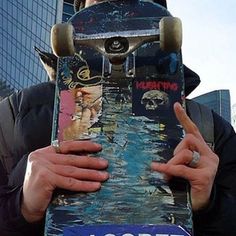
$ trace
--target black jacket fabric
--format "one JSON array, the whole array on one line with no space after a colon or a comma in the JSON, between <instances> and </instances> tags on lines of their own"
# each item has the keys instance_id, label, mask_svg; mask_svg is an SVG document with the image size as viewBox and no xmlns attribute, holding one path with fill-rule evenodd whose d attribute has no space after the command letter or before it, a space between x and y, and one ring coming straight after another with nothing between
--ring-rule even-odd
<instances>
[{"instance_id":1,"label":"black jacket fabric","mask_svg":"<svg viewBox=\"0 0 236 236\"><path fill-rule=\"evenodd\" d=\"M39 148L44 147L50 144L52 117L52 113L54 102L54 96L55 84L51 83L44 83L24 90L11 96L7 100L12 111L14 119L14 124L13 133L14 137L13 142L11 145L12 149L11 152L13 156L12 170L8 178L1 162L0 167L1 178L0 181L1 184L0 189L0 236L11 236L35 235L33 236L43 235L43 222L36 224L28 224L24 219L20 211L20 206L22 187L27 160L28 153ZM0 112L1 117L5 115Z\"/></svg>"},{"instance_id":2,"label":"black jacket fabric","mask_svg":"<svg viewBox=\"0 0 236 236\"><path fill-rule=\"evenodd\" d=\"M40 222L36 224L31 224L27 223L21 214L20 207L22 192L22 187L27 160L28 153L38 148L50 145L52 117L55 85L51 82L47 82L24 90L7 98L14 117L14 128L13 130L14 140L12 144L13 162L13 167L8 177L4 167L0 161L0 235L3 236L43 235L43 228L44 222ZM220 159L220 163L213 189L211 199L211 203L208 208L200 212L196 212L193 216L194 222L195 236L221 236L225 235L230 236L236 235L236 225L234 222L236 217L236 135L230 124L214 113L215 151ZM184 67L186 86L186 94L188 95L200 82L199 78L196 74L186 67ZM0 113L1 116L5 114Z\"/></svg>"}]
</instances>

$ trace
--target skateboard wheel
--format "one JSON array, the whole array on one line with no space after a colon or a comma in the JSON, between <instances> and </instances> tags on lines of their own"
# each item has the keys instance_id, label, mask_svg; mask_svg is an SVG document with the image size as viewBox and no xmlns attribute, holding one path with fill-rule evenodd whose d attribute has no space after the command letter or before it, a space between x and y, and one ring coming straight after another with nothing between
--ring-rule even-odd
<instances>
[{"instance_id":1,"label":"skateboard wheel","mask_svg":"<svg viewBox=\"0 0 236 236\"><path fill-rule=\"evenodd\" d=\"M182 24L180 19L176 17L164 17L160 20L159 24L160 34L160 47L163 51L172 52L177 52L181 50L182 42Z\"/></svg>"},{"instance_id":2,"label":"skateboard wheel","mask_svg":"<svg viewBox=\"0 0 236 236\"><path fill-rule=\"evenodd\" d=\"M61 57L72 56L75 54L75 49L73 37L73 33L74 29L72 25L67 23L63 23L59 24L56 24L52 27L51 32L51 45L53 52L57 57Z\"/></svg>"}]
</instances>

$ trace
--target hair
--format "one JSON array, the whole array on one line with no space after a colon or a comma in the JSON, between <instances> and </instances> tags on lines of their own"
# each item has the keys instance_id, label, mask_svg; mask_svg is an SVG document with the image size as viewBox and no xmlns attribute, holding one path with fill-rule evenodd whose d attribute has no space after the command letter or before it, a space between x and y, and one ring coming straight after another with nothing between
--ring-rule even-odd
<instances>
[{"instance_id":1,"label":"hair","mask_svg":"<svg viewBox=\"0 0 236 236\"><path fill-rule=\"evenodd\" d=\"M85 7L85 0L74 0L74 10L75 12L79 11ZM165 0L153 0L153 2L157 3L166 8L167 8L167 1Z\"/></svg>"}]
</instances>

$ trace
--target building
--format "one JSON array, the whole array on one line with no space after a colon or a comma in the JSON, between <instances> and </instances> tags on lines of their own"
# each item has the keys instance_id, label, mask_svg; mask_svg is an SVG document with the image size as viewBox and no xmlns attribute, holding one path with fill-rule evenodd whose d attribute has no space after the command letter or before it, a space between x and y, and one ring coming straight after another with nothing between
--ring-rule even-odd
<instances>
[{"instance_id":1,"label":"building","mask_svg":"<svg viewBox=\"0 0 236 236\"><path fill-rule=\"evenodd\" d=\"M6 84L6 81L0 79L0 101L5 97L9 95L14 92L14 89L10 88L10 86Z\"/></svg>"},{"instance_id":2,"label":"building","mask_svg":"<svg viewBox=\"0 0 236 236\"><path fill-rule=\"evenodd\" d=\"M48 77L41 63L37 54L34 49L34 46L38 46L41 50L51 52L50 43L50 31L53 24L62 21L63 0L49 0L45 1L31 0L23 0L19 1L13 0L2 0L0 3L0 80L10 89L9 93L13 90L18 90L42 82L47 81Z\"/></svg>"},{"instance_id":3,"label":"building","mask_svg":"<svg viewBox=\"0 0 236 236\"><path fill-rule=\"evenodd\" d=\"M236 132L236 104L233 104L232 109L232 125L234 128Z\"/></svg>"},{"instance_id":4,"label":"building","mask_svg":"<svg viewBox=\"0 0 236 236\"><path fill-rule=\"evenodd\" d=\"M62 21L65 22L67 22L71 17L74 13L74 0L64 0L63 9Z\"/></svg>"},{"instance_id":5,"label":"building","mask_svg":"<svg viewBox=\"0 0 236 236\"><path fill-rule=\"evenodd\" d=\"M216 112L218 114L231 123L231 111L230 94L229 90L216 90L199 96L192 99L195 101L205 105Z\"/></svg>"}]
</instances>

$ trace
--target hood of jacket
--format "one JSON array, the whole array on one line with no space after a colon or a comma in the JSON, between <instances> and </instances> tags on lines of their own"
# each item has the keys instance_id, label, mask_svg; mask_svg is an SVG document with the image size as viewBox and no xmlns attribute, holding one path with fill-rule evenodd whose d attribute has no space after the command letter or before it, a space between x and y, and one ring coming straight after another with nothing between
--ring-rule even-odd
<instances>
[{"instance_id":1,"label":"hood of jacket","mask_svg":"<svg viewBox=\"0 0 236 236\"><path fill-rule=\"evenodd\" d=\"M188 67L184 65L184 72L185 88L185 96L187 97L200 83L200 79L199 75L190 69Z\"/></svg>"},{"instance_id":2,"label":"hood of jacket","mask_svg":"<svg viewBox=\"0 0 236 236\"><path fill-rule=\"evenodd\" d=\"M51 81L55 81L57 72L57 58L54 54L42 51L35 47L35 49L38 53L40 60L47 73L48 74ZM190 69L185 65L184 66L183 71L184 69L185 87L185 96L187 97L200 83L200 77L195 72Z\"/></svg>"}]
</instances>

